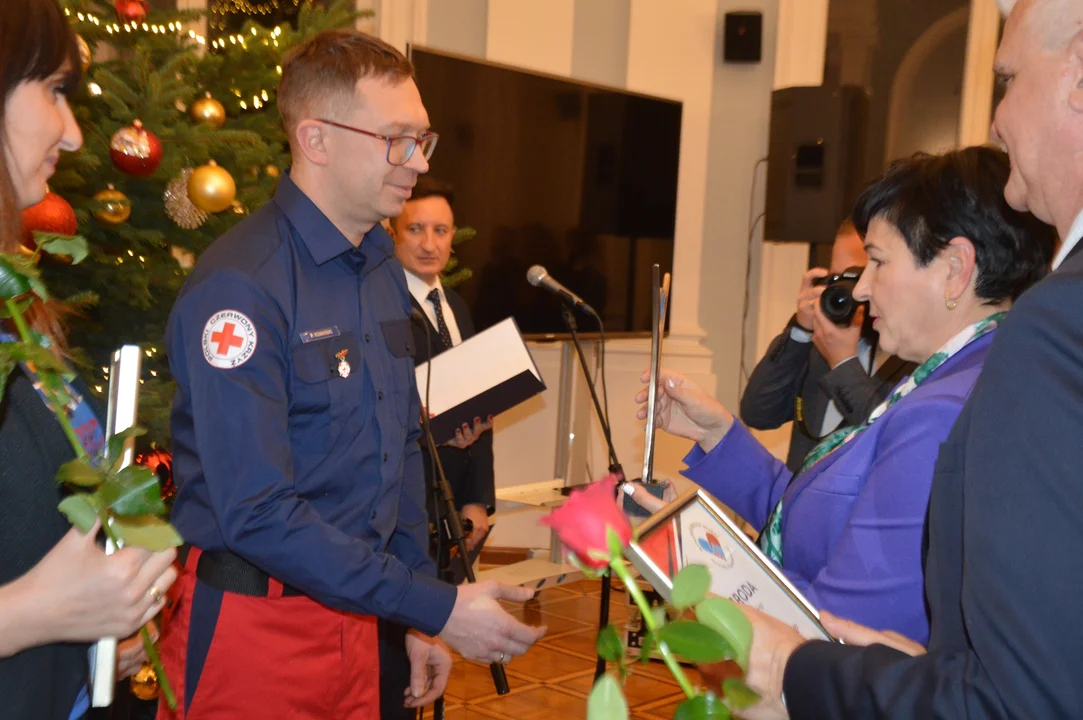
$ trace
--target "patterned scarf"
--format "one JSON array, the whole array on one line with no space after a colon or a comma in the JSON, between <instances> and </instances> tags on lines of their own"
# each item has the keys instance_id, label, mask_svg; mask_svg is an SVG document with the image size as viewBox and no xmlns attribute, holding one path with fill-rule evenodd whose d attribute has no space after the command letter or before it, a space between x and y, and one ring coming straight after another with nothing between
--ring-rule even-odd
<instances>
[{"instance_id":1,"label":"patterned scarf","mask_svg":"<svg viewBox=\"0 0 1083 720\"><path fill-rule=\"evenodd\" d=\"M1000 311L962 330L916 369L886 400L873 410L868 419L861 425L840 428L827 436L809 453L797 475L806 471L820 460L851 440L872 424L891 407L921 384L937 369L966 346L994 330L1006 313ZM780 498L760 535L759 544L762 551L778 566L782 567L782 534L781 527L783 502Z\"/></svg>"}]
</instances>

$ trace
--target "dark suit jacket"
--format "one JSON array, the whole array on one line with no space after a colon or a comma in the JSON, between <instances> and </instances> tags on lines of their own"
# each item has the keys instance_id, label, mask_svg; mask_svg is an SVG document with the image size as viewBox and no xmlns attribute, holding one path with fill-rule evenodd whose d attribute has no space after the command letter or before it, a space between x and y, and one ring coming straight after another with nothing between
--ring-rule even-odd
<instances>
[{"instance_id":1,"label":"dark suit jacket","mask_svg":"<svg viewBox=\"0 0 1083 720\"><path fill-rule=\"evenodd\" d=\"M855 357L832 369L811 342L804 343L791 339L789 326L773 340L767 352L752 372L740 402L740 418L749 427L760 430L774 429L794 419L795 401L800 391L804 404L806 423L813 433L819 432L829 403L833 400L842 416L844 425L861 424L868 416L916 366L893 356L889 357L871 377ZM795 423L792 430L786 465L793 472L798 472L808 454L819 441Z\"/></svg>"},{"instance_id":2,"label":"dark suit jacket","mask_svg":"<svg viewBox=\"0 0 1083 720\"><path fill-rule=\"evenodd\" d=\"M927 520L926 595L932 622L929 654L914 659L879 645L862 648L815 642L801 647L786 668L785 693L792 718L1083 718L1083 481L1079 478L1083 462L1083 256L1078 245L1059 270L1026 292L1000 326L975 389L940 453L934 477Z\"/></svg>"},{"instance_id":3,"label":"dark suit jacket","mask_svg":"<svg viewBox=\"0 0 1083 720\"><path fill-rule=\"evenodd\" d=\"M455 496L457 508L470 504L485 505L491 513L495 507L495 488L493 464L493 432L487 431L475 443L465 450L444 446L438 448L441 463ZM475 334L475 326L464 300L455 291L444 288L448 306L452 313L464 341ZM433 356L438 355L449 348L443 342L437 329L432 325L420 304L411 296L412 305L423 314L429 327ZM428 360L425 331L415 323L413 327L416 351L415 362L422 363ZM433 474L431 458L423 443L422 451L427 488L431 490ZM430 496L430 518L435 518ZM424 402L425 389L422 385L419 389ZM472 424L473 418L463 420Z\"/></svg>"}]
</instances>

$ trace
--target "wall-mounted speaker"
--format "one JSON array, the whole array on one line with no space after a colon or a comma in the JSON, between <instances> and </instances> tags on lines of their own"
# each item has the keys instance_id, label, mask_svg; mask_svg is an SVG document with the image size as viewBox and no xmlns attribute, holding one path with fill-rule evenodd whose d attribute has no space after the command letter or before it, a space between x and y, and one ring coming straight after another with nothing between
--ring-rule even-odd
<instances>
[{"instance_id":1,"label":"wall-mounted speaker","mask_svg":"<svg viewBox=\"0 0 1083 720\"><path fill-rule=\"evenodd\" d=\"M866 182L864 162L867 133L869 99L865 89L854 86L831 87L797 87L777 90L772 95L764 237L768 240L816 243L832 243L838 226L852 211L852 206Z\"/></svg>"},{"instance_id":2,"label":"wall-mounted speaker","mask_svg":"<svg viewBox=\"0 0 1083 720\"><path fill-rule=\"evenodd\" d=\"M723 60L727 62L733 62L756 63L761 61L762 57L763 16L761 12L731 12L724 15L724 27Z\"/></svg>"}]
</instances>

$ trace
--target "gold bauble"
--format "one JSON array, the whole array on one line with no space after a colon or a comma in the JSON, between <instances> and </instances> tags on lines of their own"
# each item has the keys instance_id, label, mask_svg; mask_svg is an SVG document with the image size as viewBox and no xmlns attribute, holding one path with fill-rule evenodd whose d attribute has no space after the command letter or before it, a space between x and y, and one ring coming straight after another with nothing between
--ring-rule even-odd
<instances>
[{"instance_id":1,"label":"gold bauble","mask_svg":"<svg viewBox=\"0 0 1083 720\"><path fill-rule=\"evenodd\" d=\"M208 91L205 96L196 100L191 104L190 111L190 117L196 122L209 125L215 128L219 128L225 123L226 117L225 107L218 101L213 98Z\"/></svg>"},{"instance_id":2,"label":"gold bauble","mask_svg":"<svg viewBox=\"0 0 1083 720\"><path fill-rule=\"evenodd\" d=\"M266 166L265 172L271 177L274 178L278 178L280 175L280 171L278 167L272 164Z\"/></svg>"},{"instance_id":3,"label":"gold bauble","mask_svg":"<svg viewBox=\"0 0 1083 720\"><path fill-rule=\"evenodd\" d=\"M183 168L180 173L169 182L163 195L163 199L167 216L180 227L187 230L194 230L200 227L207 219L207 214L195 206L188 197L188 182L195 169L192 168Z\"/></svg>"},{"instance_id":4,"label":"gold bauble","mask_svg":"<svg viewBox=\"0 0 1083 720\"><path fill-rule=\"evenodd\" d=\"M159 696L160 690L159 681L152 664L146 661L141 667L131 678L130 683L131 691L134 696L142 700L151 700L155 699Z\"/></svg>"},{"instance_id":5,"label":"gold bauble","mask_svg":"<svg viewBox=\"0 0 1083 720\"><path fill-rule=\"evenodd\" d=\"M215 213L220 212L230 207L236 195L236 186L231 174L211 160L206 164L195 169L188 181L187 188L189 198L196 207L208 213Z\"/></svg>"},{"instance_id":6,"label":"gold bauble","mask_svg":"<svg viewBox=\"0 0 1083 720\"><path fill-rule=\"evenodd\" d=\"M94 195L94 199L102 204L93 213L94 217L104 223L114 225L122 223L128 219L131 213L131 203L128 197L122 192L115 189L110 183L105 190L100 191Z\"/></svg>"},{"instance_id":7,"label":"gold bauble","mask_svg":"<svg viewBox=\"0 0 1083 720\"><path fill-rule=\"evenodd\" d=\"M81 66L84 73L89 69L92 59L92 52L87 42L82 36L77 34L76 39Z\"/></svg>"}]
</instances>

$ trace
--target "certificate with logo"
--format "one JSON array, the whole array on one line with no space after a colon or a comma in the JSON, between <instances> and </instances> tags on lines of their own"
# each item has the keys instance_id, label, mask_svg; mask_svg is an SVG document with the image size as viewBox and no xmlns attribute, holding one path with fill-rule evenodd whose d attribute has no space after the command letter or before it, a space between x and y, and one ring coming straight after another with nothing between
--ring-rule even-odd
<instances>
[{"instance_id":1,"label":"certificate with logo","mask_svg":"<svg viewBox=\"0 0 1083 720\"><path fill-rule=\"evenodd\" d=\"M754 607L792 626L807 639L833 640L820 624L818 612L766 556L722 511L705 491L699 489L687 493L658 512L639 527L638 539L627 548L626 555L647 581L669 602L673 576L686 565L704 564L711 572L710 593Z\"/></svg>"}]
</instances>

